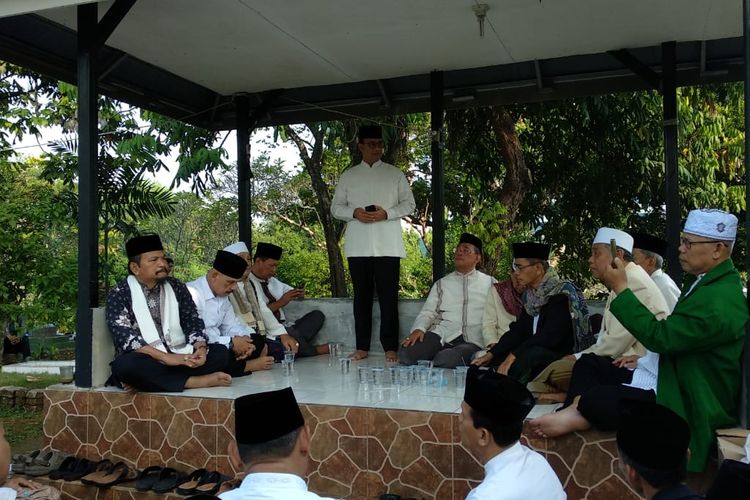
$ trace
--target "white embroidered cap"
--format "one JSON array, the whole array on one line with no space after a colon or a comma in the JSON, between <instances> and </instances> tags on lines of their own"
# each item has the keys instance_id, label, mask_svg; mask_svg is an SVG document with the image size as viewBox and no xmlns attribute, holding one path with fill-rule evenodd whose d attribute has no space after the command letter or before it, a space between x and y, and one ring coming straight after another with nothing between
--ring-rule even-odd
<instances>
[{"instance_id":1,"label":"white embroidered cap","mask_svg":"<svg viewBox=\"0 0 750 500\"><path fill-rule=\"evenodd\" d=\"M632 254L634 241L631 235L621 230L606 227L602 227L597 232L592 244L604 244L609 245L612 238L616 241L616 245Z\"/></svg>"},{"instance_id":2,"label":"white embroidered cap","mask_svg":"<svg viewBox=\"0 0 750 500\"><path fill-rule=\"evenodd\" d=\"M249 250L247 246L244 242L240 241L227 246L222 250L236 254L244 252L250 254Z\"/></svg>"},{"instance_id":3,"label":"white embroidered cap","mask_svg":"<svg viewBox=\"0 0 750 500\"><path fill-rule=\"evenodd\" d=\"M716 209L696 209L690 211L682 231L695 235L725 241L734 241L736 237L738 221L737 217L732 214Z\"/></svg>"}]
</instances>

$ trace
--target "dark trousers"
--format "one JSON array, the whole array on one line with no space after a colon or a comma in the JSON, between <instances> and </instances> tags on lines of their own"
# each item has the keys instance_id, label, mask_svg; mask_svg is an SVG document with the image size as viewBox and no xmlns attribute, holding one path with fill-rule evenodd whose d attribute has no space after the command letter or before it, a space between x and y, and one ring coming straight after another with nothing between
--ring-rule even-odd
<instances>
[{"instance_id":1,"label":"dark trousers","mask_svg":"<svg viewBox=\"0 0 750 500\"><path fill-rule=\"evenodd\" d=\"M516 357L508 372L508 376L524 384L526 384L536 377L543 370L551 363L563 356L560 352L548 349L542 346L534 345L526 346L522 345L513 353Z\"/></svg>"},{"instance_id":2,"label":"dark trousers","mask_svg":"<svg viewBox=\"0 0 750 500\"><path fill-rule=\"evenodd\" d=\"M266 345L265 337L259 334L251 334L251 340L255 348L255 349L249 357L244 359L237 359L232 351L228 349L228 360L226 365L222 371L233 377L239 377L249 375L253 372L246 371L246 361L258 358L261 354L263 349Z\"/></svg>"},{"instance_id":3,"label":"dark trousers","mask_svg":"<svg viewBox=\"0 0 750 500\"><path fill-rule=\"evenodd\" d=\"M24 359L31 357L31 351L29 339L28 335L25 334L18 337L20 341L14 345L7 337L4 337L4 354L16 354L21 353Z\"/></svg>"},{"instance_id":4,"label":"dark trousers","mask_svg":"<svg viewBox=\"0 0 750 500\"><path fill-rule=\"evenodd\" d=\"M201 367L191 368L184 366L168 366L163 364L146 354L133 351L119 355L111 364L112 372L111 382L115 385L127 384L141 391L152 392L182 392L189 377L205 375L224 370L229 358L229 350L221 344L210 344L206 361Z\"/></svg>"},{"instance_id":5,"label":"dark trousers","mask_svg":"<svg viewBox=\"0 0 750 500\"><path fill-rule=\"evenodd\" d=\"M286 328L288 334L298 342L298 346L297 357L308 357L318 355L317 351L312 341L319 331L325 319L324 314L320 311L315 310L308 313L297 320L293 326ZM285 346L277 339L266 339L266 343L268 347L268 355L274 357L275 362L281 362L284 358Z\"/></svg>"},{"instance_id":6,"label":"dark trousers","mask_svg":"<svg viewBox=\"0 0 750 500\"><path fill-rule=\"evenodd\" d=\"M472 357L480 348L472 343L465 342L463 335L449 343L442 345L440 336L432 332L426 332L422 342L418 342L408 347L401 347L398 353L399 363L406 365L414 365L420 360L432 360L435 367L446 368L454 368L458 366L468 366L471 361Z\"/></svg>"},{"instance_id":7,"label":"dark trousers","mask_svg":"<svg viewBox=\"0 0 750 500\"><path fill-rule=\"evenodd\" d=\"M633 372L625 368L618 368L612 364L612 358L599 356L592 354L584 354L574 365L567 398L564 406L570 406L576 396L580 396L578 404L578 410L593 426L602 431L613 431L619 429L621 410L621 405L628 400L655 402L656 398L655 392L626 386L621 384L631 383Z\"/></svg>"},{"instance_id":8,"label":"dark trousers","mask_svg":"<svg viewBox=\"0 0 750 500\"><path fill-rule=\"evenodd\" d=\"M349 257L348 261L353 287L353 309L355 322L356 350L370 351L372 328L372 306L374 291L377 291L381 314L380 337L381 345L385 351L397 351L398 347L399 328L398 311L398 293L400 273L400 257Z\"/></svg>"}]
</instances>

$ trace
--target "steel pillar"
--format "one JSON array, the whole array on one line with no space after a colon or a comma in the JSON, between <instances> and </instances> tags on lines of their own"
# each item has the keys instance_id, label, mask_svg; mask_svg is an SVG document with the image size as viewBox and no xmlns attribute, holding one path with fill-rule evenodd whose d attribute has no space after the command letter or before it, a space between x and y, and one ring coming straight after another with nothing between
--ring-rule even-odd
<instances>
[{"instance_id":1,"label":"steel pillar","mask_svg":"<svg viewBox=\"0 0 750 500\"><path fill-rule=\"evenodd\" d=\"M433 282L445 276L445 220L444 176L443 153L443 131L444 115L443 92L443 72L436 71L431 73L431 150L432 172L432 245L433 267Z\"/></svg>"},{"instance_id":2,"label":"steel pillar","mask_svg":"<svg viewBox=\"0 0 750 500\"><path fill-rule=\"evenodd\" d=\"M245 242L250 250L252 247L252 229L250 207L251 200L250 185L250 163L249 138L250 134L249 119L249 101L246 95L235 95L236 113L237 159L238 181L238 212L239 240Z\"/></svg>"},{"instance_id":3,"label":"steel pillar","mask_svg":"<svg viewBox=\"0 0 750 500\"><path fill-rule=\"evenodd\" d=\"M666 237L669 247L666 258L668 265L668 273L677 284L682 283L682 272L678 257L678 251L680 234L681 212L679 193L679 183L677 153L678 125L677 93L676 78L676 43L672 42L662 43L662 71L661 92L663 100L663 119L665 166Z\"/></svg>"}]
</instances>

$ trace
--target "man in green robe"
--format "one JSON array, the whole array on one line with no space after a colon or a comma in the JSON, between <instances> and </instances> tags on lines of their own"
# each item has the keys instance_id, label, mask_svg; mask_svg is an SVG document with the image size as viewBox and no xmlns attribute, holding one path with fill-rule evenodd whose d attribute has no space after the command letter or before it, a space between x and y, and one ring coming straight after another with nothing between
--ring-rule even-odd
<instances>
[{"instance_id":1,"label":"man in green robe","mask_svg":"<svg viewBox=\"0 0 750 500\"><path fill-rule=\"evenodd\" d=\"M721 210L691 210L685 225L679 249L680 264L688 276L682 294L670 316L658 321L628 288L623 263L615 258L615 268L608 270L602 281L618 294L611 304L611 311L627 330L651 352L659 355L656 388L656 401L673 410L688 421L691 432L689 471L700 471L704 469L714 442L716 428L735 426L739 408L741 381L741 356L745 341L745 327L748 320L748 312L740 278L730 258L737 228L737 218ZM578 408L583 406L584 394L578 402L562 411L536 419L532 424L538 434L552 437L589 428L592 423Z\"/></svg>"}]
</instances>

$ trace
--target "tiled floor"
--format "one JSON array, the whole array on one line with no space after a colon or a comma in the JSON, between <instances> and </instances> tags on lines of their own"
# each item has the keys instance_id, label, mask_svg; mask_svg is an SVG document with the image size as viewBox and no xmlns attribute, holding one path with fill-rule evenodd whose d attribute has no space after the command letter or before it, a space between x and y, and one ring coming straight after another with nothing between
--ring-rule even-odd
<instances>
[{"instance_id":1,"label":"tiled floor","mask_svg":"<svg viewBox=\"0 0 750 500\"><path fill-rule=\"evenodd\" d=\"M272 390L292 386L299 404L312 404L426 411L446 413L458 413L463 395L463 387L456 387L452 370L445 370L446 385L424 387L418 384L405 387L395 386L388 384L377 387L371 384L363 385L358 382L357 368L362 365L375 366L387 366L382 355L372 355L369 359L351 363L349 374L342 374L338 360L330 360L329 355L298 359L295 363L293 376L285 377L280 364L275 364L272 370L256 372L246 377L235 378L230 387L185 390L182 395L192 397L227 399L234 399L242 395ZM113 388L103 388L103 390L119 391Z\"/></svg>"}]
</instances>

